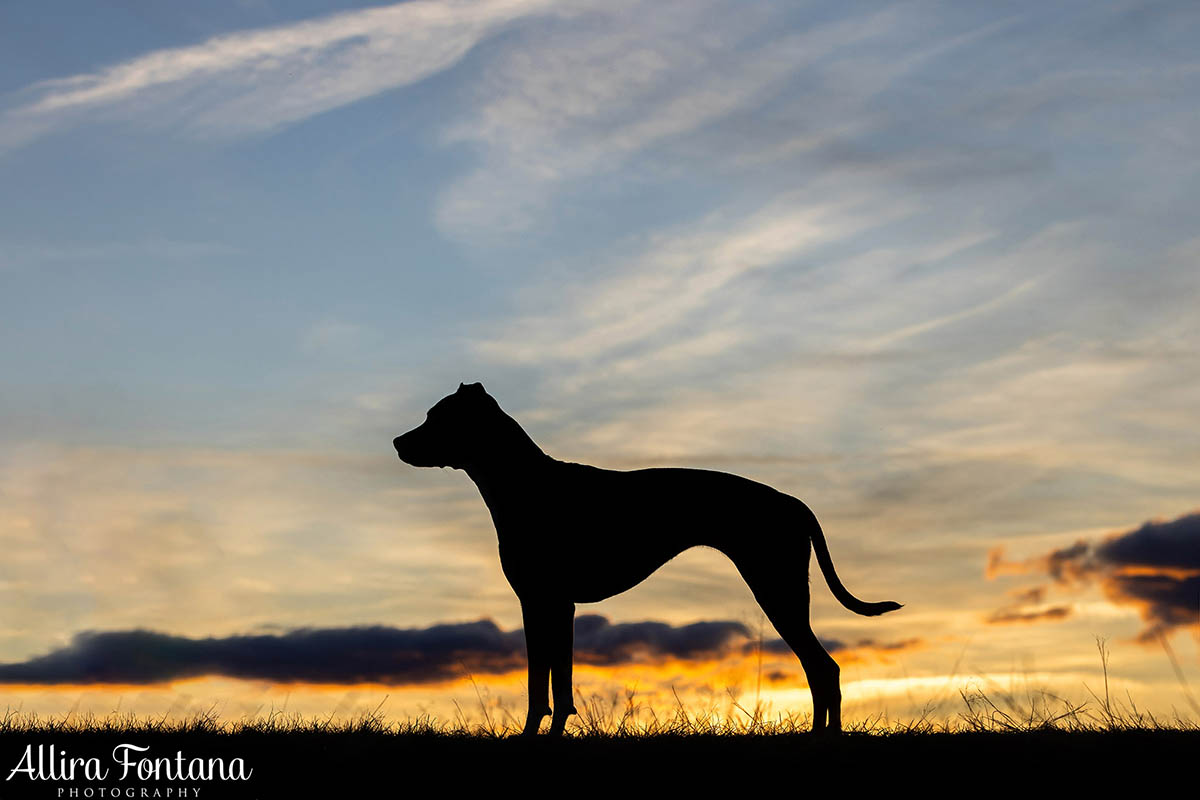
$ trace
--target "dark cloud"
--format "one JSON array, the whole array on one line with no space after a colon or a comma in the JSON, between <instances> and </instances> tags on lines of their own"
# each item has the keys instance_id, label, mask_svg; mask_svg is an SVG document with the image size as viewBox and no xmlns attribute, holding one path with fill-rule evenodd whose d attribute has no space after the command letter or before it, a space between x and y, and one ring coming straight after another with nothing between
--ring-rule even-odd
<instances>
[{"instance_id":1,"label":"dark cloud","mask_svg":"<svg viewBox=\"0 0 1200 800\"><path fill-rule=\"evenodd\" d=\"M326 629L301 629L284 633L195 639L145 630L79 633L68 646L21 663L0 665L0 683L60 684L122 683L145 684L209 675L280 682L417 684L453 680L467 674L499 674L525 668L523 630L504 631L489 620L467 623L438 625L420 629L401 629L382 626ZM702 622L678 627L659 622L613 623L599 615L581 615L576 620L575 662L612 666L637 660L702 659L724 655L750 636L745 626L731 621Z\"/></svg>"},{"instance_id":2,"label":"dark cloud","mask_svg":"<svg viewBox=\"0 0 1200 800\"><path fill-rule=\"evenodd\" d=\"M1097 559L1107 564L1120 567L1144 567L1200 571L1200 513L1194 513L1171 521L1146 523L1136 530L1109 539L1096 548L1095 555Z\"/></svg>"},{"instance_id":3,"label":"dark cloud","mask_svg":"<svg viewBox=\"0 0 1200 800\"><path fill-rule=\"evenodd\" d=\"M838 660L843 666L851 663L869 660L889 662L895 654L924 646L924 640L919 638L912 638L888 642L867 638L858 640L841 648L838 654Z\"/></svg>"},{"instance_id":4,"label":"dark cloud","mask_svg":"<svg viewBox=\"0 0 1200 800\"><path fill-rule=\"evenodd\" d=\"M896 652L906 650L914 649L923 645L925 640L916 637L890 642L881 642L871 639L862 639L855 647L859 649L866 649L883 652Z\"/></svg>"},{"instance_id":5,"label":"dark cloud","mask_svg":"<svg viewBox=\"0 0 1200 800\"><path fill-rule=\"evenodd\" d=\"M597 615L581 615L575 620L575 663L613 665L647 657L652 658L703 659L725 654L733 644L749 637L749 630L740 623L729 621L710 621L675 627L665 623L652 621L633 623L611 624L605 617Z\"/></svg>"},{"instance_id":6,"label":"dark cloud","mask_svg":"<svg viewBox=\"0 0 1200 800\"><path fill-rule=\"evenodd\" d=\"M1038 586L1011 592L1015 605L1035 605L1043 602L1046 594L1046 587Z\"/></svg>"},{"instance_id":7,"label":"dark cloud","mask_svg":"<svg viewBox=\"0 0 1200 800\"><path fill-rule=\"evenodd\" d=\"M407 630L383 626L295 630L279 633L197 639L144 630L78 633L68 646L24 662L0 665L0 684L148 684L212 675L252 680L338 684L377 683L392 685L433 683L458 679L467 674L501 674L526 668L523 630L503 631L490 619ZM575 663L608 666L637 662L659 662L672 659L700 661L755 651L749 628L735 621L709 621L680 626L654 621L615 624L600 615L579 615L575 621ZM879 643L865 639L851 645L837 640L824 641L830 652L905 649L916 642ZM791 654L791 649L780 639L764 642L764 652Z\"/></svg>"},{"instance_id":8,"label":"dark cloud","mask_svg":"<svg viewBox=\"0 0 1200 800\"><path fill-rule=\"evenodd\" d=\"M840 653L852 660L857 660L866 656L882 657L886 654L908 650L923 646L924 640L917 638L886 642L868 638L864 638L851 642L834 639L821 639L822 644L829 653ZM791 648L781 639L775 639L762 643L763 652L778 655L793 654ZM749 641L743 646L745 654L753 653L758 644Z\"/></svg>"},{"instance_id":9,"label":"dark cloud","mask_svg":"<svg viewBox=\"0 0 1200 800\"><path fill-rule=\"evenodd\" d=\"M1151 641L1175 628L1189 626L1200 631L1200 574L1185 576L1169 574L1157 574L1127 575L1117 573L1105 579L1104 588L1109 598L1115 602L1136 605L1149 626L1138 635L1140 641Z\"/></svg>"},{"instance_id":10,"label":"dark cloud","mask_svg":"<svg viewBox=\"0 0 1200 800\"><path fill-rule=\"evenodd\" d=\"M1010 608L1000 609L987 617L986 621L990 624L1028 623L1066 619L1072 615L1073 609L1069 606L1055 606L1043 609L1023 610L1019 608Z\"/></svg>"},{"instance_id":11,"label":"dark cloud","mask_svg":"<svg viewBox=\"0 0 1200 800\"><path fill-rule=\"evenodd\" d=\"M1138 639L1148 641L1181 626L1200 629L1200 516L1199 512L1168 521L1150 521L1135 529L1111 536L1095 545L1081 540L1069 547L1024 560L1008 561L1000 547L989 553L986 575L991 578L1003 575L1047 574L1061 586L1098 584L1113 603L1136 606L1146 624ZM1064 618L1070 612L1064 607L1030 610L1019 601L1016 605L1001 609L988 618L988 622L1030 622ZM1038 603L1045 594L1042 586L1024 592L1029 597L1037 596Z\"/></svg>"},{"instance_id":12,"label":"dark cloud","mask_svg":"<svg viewBox=\"0 0 1200 800\"><path fill-rule=\"evenodd\" d=\"M761 642L762 652L777 655L784 655L793 654L792 650L785 641L779 638L775 638ZM846 649L848 645L844 641L833 639L820 639L822 644L828 652L833 653ZM754 642L748 642L743 647L746 654L754 653L759 645Z\"/></svg>"},{"instance_id":13,"label":"dark cloud","mask_svg":"<svg viewBox=\"0 0 1200 800\"><path fill-rule=\"evenodd\" d=\"M505 632L488 620L474 623L439 625L423 629L399 629L381 626L327 629L300 629L277 635L256 635L195 639L150 631L83 632L75 636L69 646L25 662L0 666L0 682L48 684L67 683L125 683L144 684L209 675L284 682L340 683L377 682L391 684L424 683L460 678L465 672L501 673L524 665L523 637L521 631Z\"/></svg>"}]
</instances>

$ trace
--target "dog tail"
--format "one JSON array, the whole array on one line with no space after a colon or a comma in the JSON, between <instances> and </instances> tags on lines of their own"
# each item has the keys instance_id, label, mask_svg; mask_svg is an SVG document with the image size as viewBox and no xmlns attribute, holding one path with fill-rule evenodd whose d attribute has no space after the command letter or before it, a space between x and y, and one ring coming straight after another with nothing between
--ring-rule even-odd
<instances>
[{"instance_id":1,"label":"dog tail","mask_svg":"<svg viewBox=\"0 0 1200 800\"><path fill-rule=\"evenodd\" d=\"M891 601L875 602L866 602L859 599L849 592L838 577L821 527L814 514L808 509L808 515L811 520L811 538L814 554L829 588L836 599L844 606L855 613L866 616L877 616L901 608L902 604Z\"/></svg>"}]
</instances>

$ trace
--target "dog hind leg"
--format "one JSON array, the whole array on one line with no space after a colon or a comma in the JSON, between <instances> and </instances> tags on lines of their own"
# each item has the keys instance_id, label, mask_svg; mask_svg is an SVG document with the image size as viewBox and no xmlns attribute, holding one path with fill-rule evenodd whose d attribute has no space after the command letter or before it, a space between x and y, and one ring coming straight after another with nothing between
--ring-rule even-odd
<instances>
[{"instance_id":1,"label":"dog hind leg","mask_svg":"<svg viewBox=\"0 0 1200 800\"><path fill-rule=\"evenodd\" d=\"M760 555L757 559L734 558L734 562L777 632L797 655L807 677L813 701L813 719L812 728L814 733L837 732L841 730L841 715L840 668L816 637L809 620L810 593L807 579L808 547L806 541L800 553L773 554L769 562Z\"/></svg>"},{"instance_id":2,"label":"dog hind leg","mask_svg":"<svg viewBox=\"0 0 1200 800\"><path fill-rule=\"evenodd\" d=\"M838 733L841 729L841 711L840 668L819 641L807 623L790 627L789 621L773 622L783 638L798 656L809 682L814 708L813 733Z\"/></svg>"}]
</instances>

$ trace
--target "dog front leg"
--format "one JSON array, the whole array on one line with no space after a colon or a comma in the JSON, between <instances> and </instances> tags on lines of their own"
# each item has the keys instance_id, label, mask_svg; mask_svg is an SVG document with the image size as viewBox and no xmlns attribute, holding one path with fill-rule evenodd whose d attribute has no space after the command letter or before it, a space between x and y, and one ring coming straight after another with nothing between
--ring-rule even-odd
<instances>
[{"instance_id":1,"label":"dog front leg","mask_svg":"<svg viewBox=\"0 0 1200 800\"><path fill-rule=\"evenodd\" d=\"M522 611L528 663L528 712L522 735L531 736L537 735L542 718L551 714L549 706L549 689L550 669L549 650L547 646L547 627L545 617L545 606L531 601L522 601Z\"/></svg>"},{"instance_id":2,"label":"dog front leg","mask_svg":"<svg viewBox=\"0 0 1200 800\"><path fill-rule=\"evenodd\" d=\"M549 655L553 686L553 714L549 734L553 736L562 735L568 716L578 713L573 703L572 669L573 665L573 628L575 609L574 604L568 602L554 605L548 619L550 628L548 640L550 649Z\"/></svg>"}]
</instances>

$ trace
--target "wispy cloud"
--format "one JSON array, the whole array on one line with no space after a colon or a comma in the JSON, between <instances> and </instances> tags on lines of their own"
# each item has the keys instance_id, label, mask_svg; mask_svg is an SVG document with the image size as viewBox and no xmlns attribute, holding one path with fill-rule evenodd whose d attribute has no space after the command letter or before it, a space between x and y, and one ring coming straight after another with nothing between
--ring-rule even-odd
<instances>
[{"instance_id":1,"label":"wispy cloud","mask_svg":"<svg viewBox=\"0 0 1200 800\"><path fill-rule=\"evenodd\" d=\"M86 118L128 119L201 137L229 137L268 131L393 88L411 84L455 65L474 45L520 17L547 11L547 0L486 0L479 2L418 0L377 8L353 11L282 26L218 36L196 45L156 51L93 73L45 81L27 89L17 97L28 98L0 114L0 152L17 147L51 131L75 124Z\"/></svg>"},{"instance_id":2,"label":"wispy cloud","mask_svg":"<svg viewBox=\"0 0 1200 800\"><path fill-rule=\"evenodd\" d=\"M727 118L752 112L786 89L798 72L839 50L885 34L900 14L891 10L814 26L802 32L761 40L774 18L767 7L710 3L687 4L662 15L656 3L624 2L596 5L573 29L524 38L520 47L503 51L489 67L479 92L480 105L445 134L445 141L469 143L481 153L482 164L443 194L436 215L441 228L457 235L523 229L540 215L552 194L566 182L622 166L628 159L659 144L677 140Z\"/></svg>"},{"instance_id":3,"label":"wispy cloud","mask_svg":"<svg viewBox=\"0 0 1200 800\"><path fill-rule=\"evenodd\" d=\"M731 222L716 216L686 230L661 235L626 265L605 272L602 280L575 289L565 306L560 298L550 313L535 313L490 336L477 347L486 358L520 364L567 362L593 363L667 337L672 342L667 347L677 348L685 343L675 337L693 315L712 312L728 295L736 282L759 270L786 267L814 249L890 221L908 210L904 205L881 209L862 198L846 197L830 203L804 197L781 198L768 207ZM678 355L705 356L718 342L687 341L689 352Z\"/></svg>"},{"instance_id":4,"label":"wispy cloud","mask_svg":"<svg viewBox=\"0 0 1200 800\"><path fill-rule=\"evenodd\" d=\"M538 414L549 421L568 397L575 414L602 417L574 433L675 458L748 449L745 429L781 421L838 431L849 417L877 414L883 397L915 409L904 429L874 426L880 448L948 451L973 435L1003 445L1005 421L1034 428L1023 443L1049 458L1047 417L1062 418L1048 394L1068 394L1070 383L1049 377L1064 348L1097 346L1112 336L1089 308L1119 303L1130 257L1157 276L1180 274L1179 259L1158 250L1133 254L1113 245L1114 209L1064 204L1055 155L1062 144L1041 132L1063 121L1064 103L1042 100L1010 109L1003 121L958 111L985 98L1025 92L1009 54L1013 41L1058 41L1071 67L1054 66L1059 101L1067 101L1082 64L1097 69L1097 51L1066 41L1058 27L1034 30L1035 18L939 15L918 4L896 11L816 23L776 35L771 14L750 12L692 48L675 49L676 35L704 27L712 9L686 14L667 31L652 17L633 33L602 14L582 18L559 38L527 37L521 49L496 53L477 106L447 138L476 145L482 162L442 197L440 224L452 233L555 219L545 200L578 178L624 167L623 181L643 166L667 182L698 175L736 188L703 217L571 259L517 295L514 318L481 327L474 349L496 369L532 369L545 377L537 388ZM1074 393L1067 404L1104 404L1105 390L1136 386L1137 367L1108 363L1074 372L1098 391ZM1152 91L1140 80L1127 91L1070 103L1072 119L1104 116ZM1020 381L1040 384L1047 401L1013 407ZM720 86L721 104L672 103L702 87ZM955 60L969 46L990 67L962 75ZM624 414L630 423L605 436L606 414ZM1163 315L1182 320L1184 306L1167 297ZM1198 291L1181 278L1178 299ZM1105 142L1110 134L1099 125L1087 134ZM747 185L757 190L755 208L744 201ZM1062 456L1078 467L1082 450Z\"/></svg>"}]
</instances>

